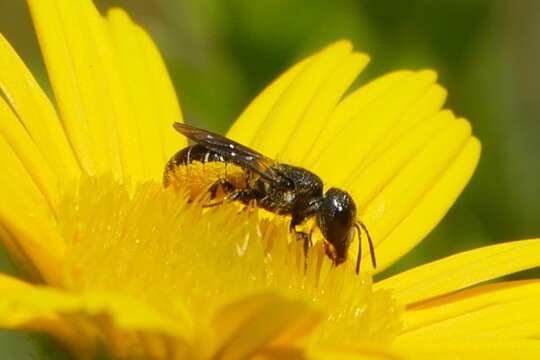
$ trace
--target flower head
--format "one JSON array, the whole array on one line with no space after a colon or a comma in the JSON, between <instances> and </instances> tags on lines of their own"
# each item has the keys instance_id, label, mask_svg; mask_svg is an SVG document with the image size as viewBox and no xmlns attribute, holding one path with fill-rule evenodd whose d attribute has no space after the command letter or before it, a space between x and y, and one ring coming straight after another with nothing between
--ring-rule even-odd
<instances>
[{"instance_id":1,"label":"flower head","mask_svg":"<svg viewBox=\"0 0 540 360\"><path fill-rule=\"evenodd\" d=\"M195 164L177 169L172 187L161 185L162 171L169 157L188 143L172 129L172 122L182 120L179 106L162 60L150 37L121 10L112 10L103 18L88 0L28 0L56 101L54 106L6 40L0 36L0 152L5 170L0 176L0 238L25 276L25 281L0 274L0 327L47 332L84 359L102 348L114 357L243 359L248 358L317 358L470 357L539 354L540 283L536 280L472 286L517 271L540 265L540 240L524 240L477 249L427 264L378 282L372 278L415 246L442 218L470 178L479 159L480 146L467 121L442 108L446 94L433 71L399 71L378 78L345 96L347 89L369 61L367 55L353 51L349 41L336 42L290 68L257 97L234 124L227 136L281 162L302 166L320 175L327 188L337 186L351 193L375 243L378 265L374 270L366 260L357 276L352 260L335 267L325 254L321 233L314 232L315 243L305 259L302 244L291 238L288 218L253 208L245 211L234 202L207 209L191 198L202 195L210 180L223 171L220 164Z\"/></svg>"}]
</instances>

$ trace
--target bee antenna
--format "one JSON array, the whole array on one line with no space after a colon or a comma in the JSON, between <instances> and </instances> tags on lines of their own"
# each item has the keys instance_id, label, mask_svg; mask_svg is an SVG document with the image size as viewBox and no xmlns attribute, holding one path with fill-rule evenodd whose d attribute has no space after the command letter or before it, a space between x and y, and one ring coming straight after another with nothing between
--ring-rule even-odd
<instances>
[{"instance_id":1,"label":"bee antenna","mask_svg":"<svg viewBox=\"0 0 540 360\"><path fill-rule=\"evenodd\" d=\"M355 226L358 232L359 238L359 248L356 267L356 272L358 275L360 266L361 250L361 238L360 233L361 235L360 227L363 229L367 236L370 250L371 261L374 268L378 267L377 266L374 248L373 242L365 224L359 220L355 223L354 227Z\"/></svg>"},{"instance_id":2,"label":"bee antenna","mask_svg":"<svg viewBox=\"0 0 540 360\"><path fill-rule=\"evenodd\" d=\"M359 274L361 257L361 230L357 222L354 225L358 233L358 239L359 245L358 252L357 256L356 267L355 271L357 275Z\"/></svg>"}]
</instances>

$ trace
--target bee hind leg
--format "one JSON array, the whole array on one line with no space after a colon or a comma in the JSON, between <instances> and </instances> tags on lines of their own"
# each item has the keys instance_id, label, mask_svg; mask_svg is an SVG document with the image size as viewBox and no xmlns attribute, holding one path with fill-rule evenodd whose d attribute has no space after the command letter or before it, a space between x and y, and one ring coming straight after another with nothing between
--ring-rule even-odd
<instances>
[{"instance_id":1,"label":"bee hind leg","mask_svg":"<svg viewBox=\"0 0 540 360\"><path fill-rule=\"evenodd\" d=\"M204 204L203 207L212 207L220 205L226 202L238 201L247 205L243 210L250 206L248 205L255 200L255 194L252 190L248 188L244 189L239 189L235 188L233 184L224 179L218 181L212 185L208 192L209 192L211 198L215 198L220 187L220 186L226 194L225 198L220 201L212 203Z\"/></svg>"},{"instance_id":2,"label":"bee hind leg","mask_svg":"<svg viewBox=\"0 0 540 360\"><path fill-rule=\"evenodd\" d=\"M215 199L220 189L226 194L234 193L236 189L233 184L228 181L228 180L224 178L220 178L210 186L203 197L203 199L207 199L211 200ZM214 202L209 202L203 205L203 207L212 207L220 205L224 203L225 199L220 201Z\"/></svg>"}]
</instances>

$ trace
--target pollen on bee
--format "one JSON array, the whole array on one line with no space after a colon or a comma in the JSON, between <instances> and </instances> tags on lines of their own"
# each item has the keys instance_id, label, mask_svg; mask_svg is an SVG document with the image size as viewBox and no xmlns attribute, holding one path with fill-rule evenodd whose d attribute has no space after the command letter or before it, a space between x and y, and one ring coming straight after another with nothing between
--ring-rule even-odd
<instances>
[{"instance_id":1,"label":"pollen on bee","mask_svg":"<svg viewBox=\"0 0 540 360\"><path fill-rule=\"evenodd\" d=\"M221 180L225 180L239 189L246 187L247 178L245 172L239 167L233 164L218 162L210 162L206 163L196 162L192 162L191 164L178 166L173 169L166 172L164 176L164 183L166 187L171 186L175 191L185 193L190 200L200 199L210 195L209 191L211 190L212 186ZM218 187L218 193L214 194L213 198L217 200L222 199L225 195L222 190Z\"/></svg>"}]
</instances>

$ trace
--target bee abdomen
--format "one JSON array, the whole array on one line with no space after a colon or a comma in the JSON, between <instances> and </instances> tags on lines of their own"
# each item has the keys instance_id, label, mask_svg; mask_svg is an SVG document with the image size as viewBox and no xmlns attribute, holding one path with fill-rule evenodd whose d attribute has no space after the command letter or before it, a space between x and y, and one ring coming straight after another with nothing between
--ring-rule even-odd
<instances>
[{"instance_id":1,"label":"bee abdomen","mask_svg":"<svg viewBox=\"0 0 540 360\"><path fill-rule=\"evenodd\" d=\"M198 144L196 144L185 148L176 153L169 161L168 165L170 164L174 166L185 165L191 164L192 162L196 161L204 163L209 162L224 162L225 160L223 156L204 147Z\"/></svg>"},{"instance_id":2,"label":"bee abdomen","mask_svg":"<svg viewBox=\"0 0 540 360\"><path fill-rule=\"evenodd\" d=\"M164 183L167 184L169 174L175 171L178 166L185 166L195 162L207 163L208 162L226 162L223 156L204 147L198 144L194 144L196 145L189 146L179 151L174 155L170 158L166 165L164 173Z\"/></svg>"}]
</instances>

